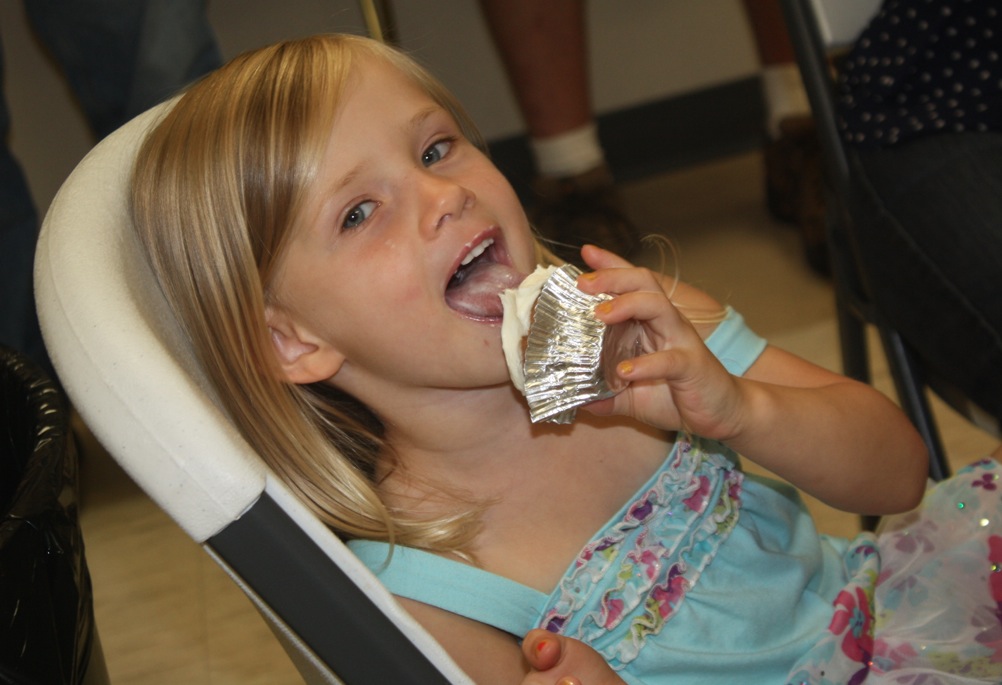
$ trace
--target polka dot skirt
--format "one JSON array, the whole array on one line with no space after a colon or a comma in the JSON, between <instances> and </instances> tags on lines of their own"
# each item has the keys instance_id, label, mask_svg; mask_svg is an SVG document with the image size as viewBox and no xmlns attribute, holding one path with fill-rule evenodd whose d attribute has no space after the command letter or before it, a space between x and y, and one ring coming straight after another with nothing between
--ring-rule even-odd
<instances>
[{"instance_id":1,"label":"polka dot skirt","mask_svg":"<svg viewBox=\"0 0 1002 685\"><path fill-rule=\"evenodd\" d=\"M887 0L847 56L839 81L839 123L846 142L861 147L891 146L913 138L944 132L1002 130L1002 3L997 0Z\"/></svg>"}]
</instances>

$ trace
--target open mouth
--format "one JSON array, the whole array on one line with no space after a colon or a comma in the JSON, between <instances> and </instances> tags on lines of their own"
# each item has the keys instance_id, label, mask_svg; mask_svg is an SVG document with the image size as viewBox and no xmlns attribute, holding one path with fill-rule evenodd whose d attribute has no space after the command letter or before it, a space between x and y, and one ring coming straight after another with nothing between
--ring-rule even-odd
<instances>
[{"instance_id":1,"label":"open mouth","mask_svg":"<svg viewBox=\"0 0 1002 685\"><path fill-rule=\"evenodd\" d=\"M451 278L446 288L445 297L448 306L464 316L482 320L501 321L503 310L500 295L504 290L517 286L525 277L509 264L507 255L492 236L483 240L468 252Z\"/></svg>"}]
</instances>

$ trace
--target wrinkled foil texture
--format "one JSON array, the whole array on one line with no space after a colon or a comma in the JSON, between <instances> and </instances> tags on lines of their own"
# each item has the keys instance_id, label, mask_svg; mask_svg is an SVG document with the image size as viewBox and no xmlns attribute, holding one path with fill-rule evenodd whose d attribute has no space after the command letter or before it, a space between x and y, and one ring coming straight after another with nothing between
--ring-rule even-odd
<instances>
[{"instance_id":1,"label":"wrinkled foil texture","mask_svg":"<svg viewBox=\"0 0 1002 685\"><path fill-rule=\"evenodd\" d=\"M620 361L640 354L640 326L633 321L609 327L596 318L594 311L597 304L613 298L604 294L595 296L584 293L575 286L581 270L570 264L561 267L545 282L535 305L532 323L527 338L524 358L525 392L532 422L548 421L560 424L573 423L578 406L615 395L627 385L613 371Z\"/></svg>"}]
</instances>

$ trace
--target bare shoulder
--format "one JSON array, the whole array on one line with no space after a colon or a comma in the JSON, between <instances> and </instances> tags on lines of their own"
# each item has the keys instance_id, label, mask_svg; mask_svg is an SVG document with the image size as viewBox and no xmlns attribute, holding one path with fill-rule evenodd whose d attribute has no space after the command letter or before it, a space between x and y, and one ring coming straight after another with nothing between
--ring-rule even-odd
<instances>
[{"instance_id":1,"label":"bare shoulder","mask_svg":"<svg viewBox=\"0 0 1002 685\"><path fill-rule=\"evenodd\" d=\"M524 661L518 641L511 635L487 625L417 601L398 597L401 606L417 620L446 650L461 668L478 684L499 685L520 683L527 673L527 666Z\"/></svg>"}]
</instances>

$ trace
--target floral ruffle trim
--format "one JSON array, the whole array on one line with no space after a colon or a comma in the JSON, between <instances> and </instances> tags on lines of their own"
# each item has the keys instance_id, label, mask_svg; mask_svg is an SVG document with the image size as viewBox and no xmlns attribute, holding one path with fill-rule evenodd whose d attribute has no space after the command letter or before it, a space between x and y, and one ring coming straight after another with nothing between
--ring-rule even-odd
<instances>
[{"instance_id":1,"label":"floral ruffle trim","mask_svg":"<svg viewBox=\"0 0 1002 685\"><path fill-rule=\"evenodd\" d=\"M681 437L652 486L628 507L622 520L606 530L606 534L585 547L555 593L541 623L546 629L583 640L599 651L614 668L622 668L636 658L648 638L661 632L738 521L742 475L729 458L717 452L725 448L713 442L709 451L696 439Z\"/></svg>"}]
</instances>

